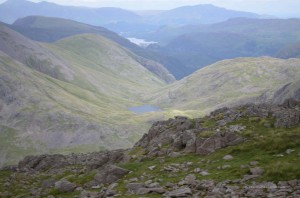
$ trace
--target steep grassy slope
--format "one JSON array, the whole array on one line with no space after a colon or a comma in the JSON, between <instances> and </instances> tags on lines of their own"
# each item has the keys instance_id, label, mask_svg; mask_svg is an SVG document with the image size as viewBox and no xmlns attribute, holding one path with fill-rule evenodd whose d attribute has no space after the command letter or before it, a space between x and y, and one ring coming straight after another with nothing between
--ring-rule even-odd
<instances>
[{"instance_id":1,"label":"steep grassy slope","mask_svg":"<svg viewBox=\"0 0 300 198\"><path fill-rule=\"evenodd\" d=\"M196 114L208 112L215 108L238 103L249 102L255 102L257 98L267 91L268 92L263 99L265 101L271 100L275 91L290 82L294 82L299 80L300 68L300 59L290 59L286 60L267 57L261 57L259 58L240 58L229 60L220 61L215 64L206 67L199 70L193 74L169 86L164 88L150 97L152 102L162 105L167 109L173 109L173 113L179 113L183 111L188 114ZM180 110L179 112L175 110Z\"/></svg>"},{"instance_id":2,"label":"steep grassy slope","mask_svg":"<svg viewBox=\"0 0 300 198\"><path fill-rule=\"evenodd\" d=\"M0 24L0 50L7 54L14 59L24 64L33 69L58 79L65 80L72 80L74 76L73 77L73 72L69 65L57 56L56 56L47 49L42 46L42 45L31 40L12 30L3 24Z\"/></svg>"},{"instance_id":3,"label":"steep grassy slope","mask_svg":"<svg viewBox=\"0 0 300 198\"><path fill-rule=\"evenodd\" d=\"M135 59L131 58L131 53L110 41L98 35L87 34L85 35L80 35L61 40L52 45L48 45L52 52L58 54L79 71L79 74L74 82L80 86L87 83L91 84L95 88L102 93L114 96L114 94L130 99L134 98L138 98L141 93L145 92L145 89L158 88L165 84L149 71L140 65ZM87 81L84 83L81 81Z\"/></svg>"},{"instance_id":4,"label":"steep grassy slope","mask_svg":"<svg viewBox=\"0 0 300 198\"><path fill-rule=\"evenodd\" d=\"M141 96L150 91L161 87L166 84L133 59L128 51L115 43L97 35L81 35L66 39L54 44L39 44L29 40L18 39L20 35L1 27L1 42L6 44L1 53L0 76L1 156L1 165L15 162L26 154L49 152L75 152L93 151L101 149L128 147L146 130L148 116L138 116L128 110L129 107L142 104ZM61 69L60 65L53 64L58 60L71 71L72 78L67 78L69 73L60 72L58 77L52 74L53 68ZM32 62L25 61L29 56L36 60L45 58L49 65L41 64L47 71L36 68ZM19 61L15 60L20 55L26 55ZM14 38L15 34L17 39L4 39L7 38ZM29 44L21 47L24 43Z\"/></svg>"}]
</instances>

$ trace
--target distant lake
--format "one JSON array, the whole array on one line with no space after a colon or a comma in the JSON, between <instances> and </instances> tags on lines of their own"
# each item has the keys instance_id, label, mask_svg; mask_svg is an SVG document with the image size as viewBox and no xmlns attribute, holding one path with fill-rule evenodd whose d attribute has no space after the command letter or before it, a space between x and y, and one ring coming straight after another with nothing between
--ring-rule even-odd
<instances>
[{"instance_id":1,"label":"distant lake","mask_svg":"<svg viewBox=\"0 0 300 198\"><path fill-rule=\"evenodd\" d=\"M142 47L147 47L148 45L157 43L158 42L150 41L145 41L144 39L132 38L127 38L129 41L133 43Z\"/></svg>"},{"instance_id":2,"label":"distant lake","mask_svg":"<svg viewBox=\"0 0 300 198\"><path fill-rule=\"evenodd\" d=\"M158 107L157 107L150 105L144 105L140 106L130 107L129 110L135 113L141 114L143 113L154 112L162 110Z\"/></svg>"}]
</instances>

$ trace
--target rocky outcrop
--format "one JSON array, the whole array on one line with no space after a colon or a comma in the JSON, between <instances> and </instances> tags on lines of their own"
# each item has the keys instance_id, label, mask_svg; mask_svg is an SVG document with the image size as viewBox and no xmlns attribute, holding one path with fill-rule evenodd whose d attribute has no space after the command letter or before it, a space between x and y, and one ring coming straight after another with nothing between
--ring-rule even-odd
<instances>
[{"instance_id":1,"label":"rocky outcrop","mask_svg":"<svg viewBox=\"0 0 300 198\"><path fill-rule=\"evenodd\" d=\"M243 138L239 136L236 132L228 128L224 130L220 130L218 127L208 128L204 126L204 119L189 119L186 117L177 116L175 119L170 119L166 121L160 121L155 123L150 129L148 133L144 135L140 141L135 144L135 147L143 147L146 151L149 157L157 156L170 155L174 152L193 153L204 155L214 152L215 150L223 148L227 146L239 144L243 141Z\"/></svg>"},{"instance_id":2,"label":"rocky outcrop","mask_svg":"<svg viewBox=\"0 0 300 198\"><path fill-rule=\"evenodd\" d=\"M80 165L85 167L90 170L97 169L107 165L116 163L120 162L123 158L124 154L124 150L115 150L113 151L108 151L98 152L86 154L80 154L62 155L56 154L58 155L51 155L29 156L25 157L22 161L19 162L18 166L19 170L24 171L31 171L29 170L38 171L42 171L52 169L60 169L67 166Z\"/></svg>"},{"instance_id":3,"label":"rocky outcrop","mask_svg":"<svg viewBox=\"0 0 300 198\"><path fill-rule=\"evenodd\" d=\"M233 108L222 108L212 112L210 115L203 118L191 119L181 116L177 116L173 119L170 119L166 121L159 121L153 124L148 133L143 136L135 145L133 149L140 147L144 149L148 157L161 156L167 155L172 156L175 152L188 153L194 153L202 155L206 155L224 147L236 145L243 142L243 138L238 134L246 129L246 126L231 124L235 121L239 119L252 117L254 119L262 120L270 117L274 117L275 121L274 123L264 123L265 127L285 127L289 128L300 124L300 103L292 99L288 99L281 106L269 104L250 104ZM209 122L216 123L209 127Z\"/></svg>"},{"instance_id":4,"label":"rocky outcrop","mask_svg":"<svg viewBox=\"0 0 300 198\"><path fill-rule=\"evenodd\" d=\"M272 102L275 104L282 104L285 100L289 99L300 100L300 80L297 81L288 83L283 86L274 93Z\"/></svg>"}]
</instances>

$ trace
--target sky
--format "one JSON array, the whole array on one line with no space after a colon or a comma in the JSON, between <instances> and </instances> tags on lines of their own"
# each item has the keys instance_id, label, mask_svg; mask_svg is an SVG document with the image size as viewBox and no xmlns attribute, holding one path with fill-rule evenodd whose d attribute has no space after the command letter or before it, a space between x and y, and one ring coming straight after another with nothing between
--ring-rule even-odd
<instances>
[{"instance_id":1,"label":"sky","mask_svg":"<svg viewBox=\"0 0 300 198\"><path fill-rule=\"evenodd\" d=\"M207 4L211 4L222 7L235 10L254 12L260 14L271 15L281 17L300 17L300 0L45 0L47 1L59 4L66 5L82 6L93 7L120 7L125 9L136 10L163 10L175 8L181 6L188 5ZM39 2L42 0L30 0L35 2ZM0 0L0 3L4 2L6 0Z\"/></svg>"}]
</instances>

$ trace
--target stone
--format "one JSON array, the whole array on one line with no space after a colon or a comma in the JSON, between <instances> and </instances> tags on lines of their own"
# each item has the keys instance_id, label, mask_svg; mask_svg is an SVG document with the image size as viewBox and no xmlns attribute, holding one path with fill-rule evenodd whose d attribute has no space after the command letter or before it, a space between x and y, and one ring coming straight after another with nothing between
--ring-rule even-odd
<instances>
[{"instance_id":1,"label":"stone","mask_svg":"<svg viewBox=\"0 0 300 198\"><path fill-rule=\"evenodd\" d=\"M256 178L260 176L258 175L244 175L242 180L240 181L245 182L247 182L248 181Z\"/></svg>"},{"instance_id":2,"label":"stone","mask_svg":"<svg viewBox=\"0 0 300 198\"><path fill-rule=\"evenodd\" d=\"M167 196L172 198L181 197L188 197L192 195L192 190L189 188L180 188L175 190L174 190L167 193L166 194Z\"/></svg>"},{"instance_id":3,"label":"stone","mask_svg":"<svg viewBox=\"0 0 300 198\"><path fill-rule=\"evenodd\" d=\"M170 188L174 188L176 185L174 183L168 182L165 184L165 187Z\"/></svg>"},{"instance_id":4,"label":"stone","mask_svg":"<svg viewBox=\"0 0 300 198\"><path fill-rule=\"evenodd\" d=\"M133 182L137 182L138 180L138 178L132 178L128 180L130 183Z\"/></svg>"},{"instance_id":5,"label":"stone","mask_svg":"<svg viewBox=\"0 0 300 198\"><path fill-rule=\"evenodd\" d=\"M284 157L284 155L282 154L276 154L278 155L274 155L272 156L279 157Z\"/></svg>"},{"instance_id":6,"label":"stone","mask_svg":"<svg viewBox=\"0 0 300 198\"><path fill-rule=\"evenodd\" d=\"M57 182L55 182L55 189L56 189L61 192L73 192L76 188L77 186L74 184L66 180L61 180Z\"/></svg>"},{"instance_id":7,"label":"stone","mask_svg":"<svg viewBox=\"0 0 300 198\"><path fill-rule=\"evenodd\" d=\"M149 185L154 181L150 180L147 180L145 183L145 185Z\"/></svg>"},{"instance_id":8,"label":"stone","mask_svg":"<svg viewBox=\"0 0 300 198\"><path fill-rule=\"evenodd\" d=\"M250 171L252 175L258 175L259 176L263 174L264 172L264 170L263 169L259 167L254 167L256 168L250 168Z\"/></svg>"},{"instance_id":9,"label":"stone","mask_svg":"<svg viewBox=\"0 0 300 198\"><path fill-rule=\"evenodd\" d=\"M103 187L102 185L96 185L91 187L93 189L99 189Z\"/></svg>"},{"instance_id":10,"label":"stone","mask_svg":"<svg viewBox=\"0 0 300 198\"><path fill-rule=\"evenodd\" d=\"M161 187L159 183L157 182L153 182L155 183L151 183L147 185L147 188L157 188Z\"/></svg>"},{"instance_id":11,"label":"stone","mask_svg":"<svg viewBox=\"0 0 300 198\"><path fill-rule=\"evenodd\" d=\"M95 178L94 178L97 183L100 184L110 184L117 181L122 178L122 177L130 172L129 170L113 165L110 165L100 172L101 173L96 174Z\"/></svg>"},{"instance_id":12,"label":"stone","mask_svg":"<svg viewBox=\"0 0 300 198\"><path fill-rule=\"evenodd\" d=\"M196 176L194 174L190 174L186 176L185 179L187 185L196 185Z\"/></svg>"},{"instance_id":13,"label":"stone","mask_svg":"<svg viewBox=\"0 0 300 198\"><path fill-rule=\"evenodd\" d=\"M210 174L208 172L204 170L205 171L201 171L200 173L202 176L206 176Z\"/></svg>"},{"instance_id":14,"label":"stone","mask_svg":"<svg viewBox=\"0 0 300 198\"><path fill-rule=\"evenodd\" d=\"M233 158L234 157L230 155L226 155L222 158L225 160L232 160Z\"/></svg>"},{"instance_id":15,"label":"stone","mask_svg":"<svg viewBox=\"0 0 300 198\"><path fill-rule=\"evenodd\" d=\"M224 165L220 168L224 169L231 168L231 165Z\"/></svg>"},{"instance_id":16,"label":"stone","mask_svg":"<svg viewBox=\"0 0 300 198\"><path fill-rule=\"evenodd\" d=\"M286 154L290 155L291 153L295 151L296 150L291 149L287 149L286 152Z\"/></svg>"},{"instance_id":17,"label":"stone","mask_svg":"<svg viewBox=\"0 0 300 198\"><path fill-rule=\"evenodd\" d=\"M144 188L144 184L140 183L130 183L126 185L126 189L127 187L128 192L136 194L134 193L138 193L137 192L140 188Z\"/></svg>"},{"instance_id":18,"label":"stone","mask_svg":"<svg viewBox=\"0 0 300 198\"><path fill-rule=\"evenodd\" d=\"M150 170L153 170L157 167L154 165L147 168Z\"/></svg>"},{"instance_id":19,"label":"stone","mask_svg":"<svg viewBox=\"0 0 300 198\"><path fill-rule=\"evenodd\" d=\"M162 188L142 188L138 189L138 190L136 194L141 195L147 194L154 193L162 194L166 192L167 191Z\"/></svg>"}]
</instances>

